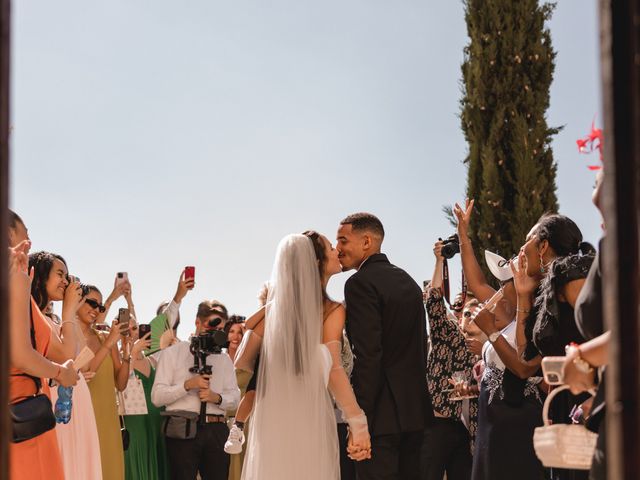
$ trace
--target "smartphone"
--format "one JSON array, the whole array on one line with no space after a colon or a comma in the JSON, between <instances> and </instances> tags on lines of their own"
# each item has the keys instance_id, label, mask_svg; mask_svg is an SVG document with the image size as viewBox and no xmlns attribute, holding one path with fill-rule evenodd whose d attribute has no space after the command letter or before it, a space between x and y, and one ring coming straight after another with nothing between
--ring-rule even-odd
<instances>
[{"instance_id":1,"label":"smartphone","mask_svg":"<svg viewBox=\"0 0 640 480\"><path fill-rule=\"evenodd\" d=\"M550 385L562 385L564 382L564 365L566 357L560 356L549 356L543 358L541 364L545 382Z\"/></svg>"},{"instance_id":2,"label":"smartphone","mask_svg":"<svg viewBox=\"0 0 640 480\"><path fill-rule=\"evenodd\" d=\"M72 275L68 275L68 279L69 283L73 283L76 282L80 283L80 278L76 276Z\"/></svg>"},{"instance_id":3,"label":"smartphone","mask_svg":"<svg viewBox=\"0 0 640 480\"><path fill-rule=\"evenodd\" d=\"M185 277L185 281L188 280L194 280L195 278L195 267L193 266L186 266L184 270L185 270L184 277Z\"/></svg>"},{"instance_id":4,"label":"smartphone","mask_svg":"<svg viewBox=\"0 0 640 480\"><path fill-rule=\"evenodd\" d=\"M130 333L128 329L130 323L131 317L129 309L124 308L120 308L119 311L117 321L118 319L118 328L120 329L123 336L129 336ZM126 329L122 326L126 324Z\"/></svg>"},{"instance_id":5,"label":"smartphone","mask_svg":"<svg viewBox=\"0 0 640 480\"><path fill-rule=\"evenodd\" d=\"M138 326L139 332L139 338L141 338L151 331L151 327L150 324L141 324Z\"/></svg>"},{"instance_id":6,"label":"smartphone","mask_svg":"<svg viewBox=\"0 0 640 480\"><path fill-rule=\"evenodd\" d=\"M128 276L127 272L118 272L116 278L116 284L118 285L128 280Z\"/></svg>"}]
</instances>

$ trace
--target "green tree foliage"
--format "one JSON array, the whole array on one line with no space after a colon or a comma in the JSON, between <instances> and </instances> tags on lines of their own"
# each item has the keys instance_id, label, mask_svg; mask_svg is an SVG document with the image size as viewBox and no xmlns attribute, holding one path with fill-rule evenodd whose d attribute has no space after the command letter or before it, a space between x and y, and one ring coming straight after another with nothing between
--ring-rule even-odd
<instances>
[{"instance_id":1,"label":"green tree foliage","mask_svg":"<svg viewBox=\"0 0 640 480\"><path fill-rule=\"evenodd\" d=\"M550 19L555 5L547 3L540 6L538 0L465 0L465 13L469 42L464 51L461 109L461 124L468 146L467 196L476 200L470 227L470 235L479 260L484 263L484 248L508 257L517 252L529 230L544 212L556 212L558 207L555 182L556 168L551 147L552 138L560 129L548 127L545 116L549 103L549 91L553 76L555 54L546 22Z\"/></svg>"}]
</instances>

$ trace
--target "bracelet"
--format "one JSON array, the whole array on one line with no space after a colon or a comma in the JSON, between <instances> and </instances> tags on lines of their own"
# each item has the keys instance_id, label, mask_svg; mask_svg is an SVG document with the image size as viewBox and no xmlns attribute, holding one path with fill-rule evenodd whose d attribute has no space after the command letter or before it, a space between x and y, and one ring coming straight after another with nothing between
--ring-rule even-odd
<instances>
[{"instance_id":1,"label":"bracelet","mask_svg":"<svg viewBox=\"0 0 640 480\"><path fill-rule=\"evenodd\" d=\"M130 363L131 359L131 355L127 356L129 357L123 358L123 362L125 362Z\"/></svg>"},{"instance_id":2,"label":"bracelet","mask_svg":"<svg viewBox=\"0 0 640 480\"><path fill-rule=\"evenodd\" d=\"M516 311L520 313L525 313L527 314L531 312L530 308L529 310L524 309L516 308Z\"/></svg>"},{"instance_id":3,"label":"bracelet","mask_svg":"<svg viewBox=\"0 0 640 480\"><path fill-rule=\"evenodd\" d=\"M466 242L459 242L459 246L463 246L468 244L472 244L472 242L473 241L469 240Z\"/></svg>"},{"instance_id":4,"label":"bracelet","mask_svg":"<svg viewBox=\"0 0 640 480\"><path fill-rule=\"evenodd\" d=\"M76 321L74 320L65 320L60 323L60 327L62 328L66 323L71 323L75 325L76 323Z\"/></svg>"}]
</instances>

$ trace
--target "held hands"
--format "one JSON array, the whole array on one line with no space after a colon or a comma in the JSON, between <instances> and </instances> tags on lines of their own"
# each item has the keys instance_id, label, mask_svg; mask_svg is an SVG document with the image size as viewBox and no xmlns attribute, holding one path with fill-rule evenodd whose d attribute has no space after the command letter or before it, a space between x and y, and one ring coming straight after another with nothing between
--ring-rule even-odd
<instances>
[{"instance_id":1,"label":"held hands","mask_svg":"<svg viewBox=\"0 0 640 480\"><path fill-rule=\"evenodd\" d=\"M362 434L354 433L350 428L348 438L347 452L350 459L356 461L366 460L371 458L371 445L368 430L366 432L366 438Z\"/></svg>"},{"instance_id":2,"label":"held hands","mask_svg":"<svg viewBox=\"0 0 640 480\"><path fill-rule=\"evenodd\" d=\"M367 420L365 414L363 413L347 419L349 427L348 442L347 451L349 458L355 461L360 461L372 458L371 457L371 443Z\"/></svg>"}]
</instances>

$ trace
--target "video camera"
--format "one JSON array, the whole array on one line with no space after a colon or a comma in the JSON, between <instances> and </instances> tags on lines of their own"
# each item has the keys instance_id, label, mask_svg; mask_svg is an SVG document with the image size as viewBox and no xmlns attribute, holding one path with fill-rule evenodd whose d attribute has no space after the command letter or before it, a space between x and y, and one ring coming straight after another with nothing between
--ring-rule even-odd
<instances>
[{"instance_id":1,"label":"video camera","mask_svg":"<svg viewBox=\"0 0 640 480\"><path fill-rule=\"evenodd\" d=\"M207 330L198 335L191 336L190 351L194 357L194 366L188 369L192 373L202 375L212 375L212 366L206 363L207 357L212 354L218 354L222 353L222 348L227 344L227 336L224 331L218 330ZM206 414L206 402L201 402L199 423L204 425ZM207 328L214 328L221 323L221 319L217 318L209 321Z\"/></svg>"}]
</instances>

